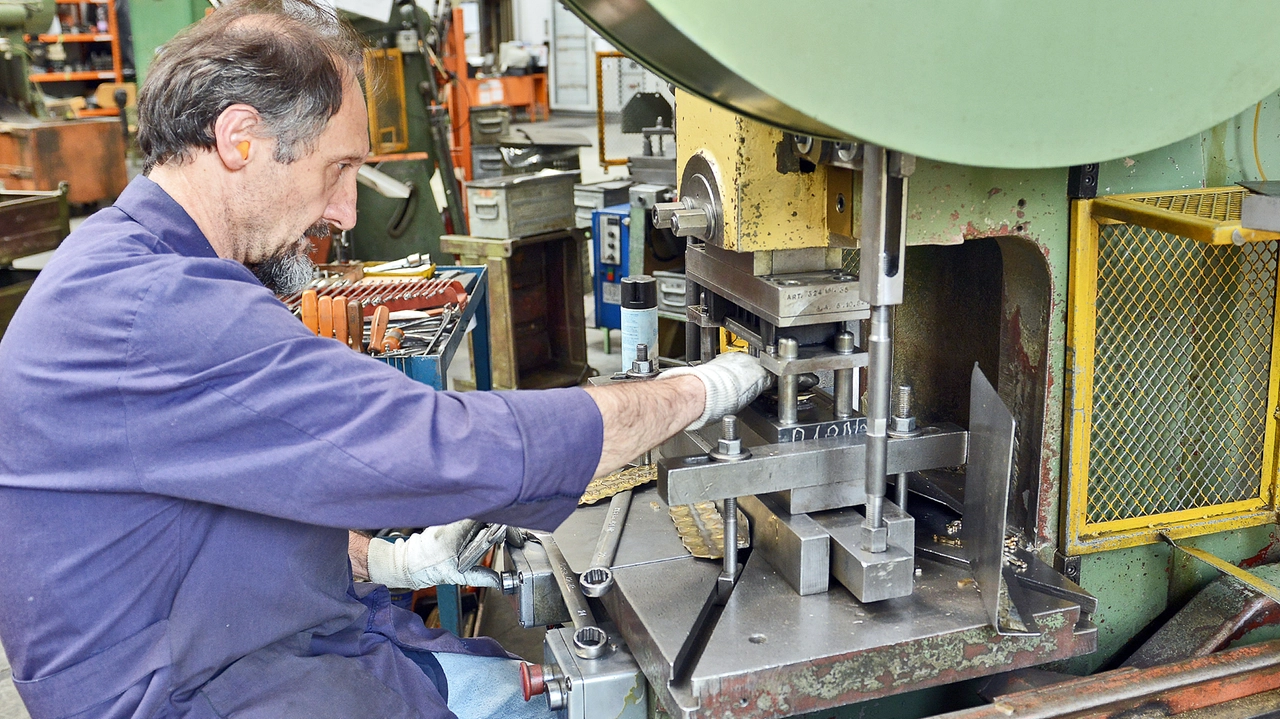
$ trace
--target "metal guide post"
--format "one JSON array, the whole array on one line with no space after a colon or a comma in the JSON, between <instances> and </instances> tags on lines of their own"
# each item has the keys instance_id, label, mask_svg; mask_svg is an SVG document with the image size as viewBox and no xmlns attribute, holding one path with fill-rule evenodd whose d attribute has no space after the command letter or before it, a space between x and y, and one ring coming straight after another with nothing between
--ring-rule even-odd
<instances>
[{"instance_id":1,"label":"metal guide post","mask_svg":"<svg viewBox=\"0 0 1280 719\"><path fill-rule=\"evenodd\" d=\"M901 304L903 295L902 265L905 245L906 178L914 164L911 158L875 145L868 145L864 148L862 214L859 288L861 299L871 305L870 332L867 343L869 355L867 405L867 442L865 485L867 498L863 548L873 553L887 550L887 531L883 522L883 504L887 486L886 469L890 387L892 376L892 306Z\"/></svg>"}]
</instances>

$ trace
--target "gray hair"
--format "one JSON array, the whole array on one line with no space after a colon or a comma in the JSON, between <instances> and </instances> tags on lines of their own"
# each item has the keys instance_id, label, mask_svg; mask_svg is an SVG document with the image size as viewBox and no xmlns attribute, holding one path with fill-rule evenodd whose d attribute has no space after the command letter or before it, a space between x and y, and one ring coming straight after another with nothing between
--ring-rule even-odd
<instances>
[{"instance_id":1,"label":"gray hair","mask_svg":"<svg viewBox=\"0 0 1280 719\"><path fill-rule=\"evenodd\" d=\"M161 164L188 162L195 151L215 149L214 125L224 109L240 102L254 107L262 117L264 131L277 141L275 160L286 164L313 150L315 141L342 105L345 78L363 79L363 42L357 33L337 17L334 10L310 0L232 0L164 45L152 65L138 97L138 142L144 156L144 173Z\"/></svg>"}]
</instances>

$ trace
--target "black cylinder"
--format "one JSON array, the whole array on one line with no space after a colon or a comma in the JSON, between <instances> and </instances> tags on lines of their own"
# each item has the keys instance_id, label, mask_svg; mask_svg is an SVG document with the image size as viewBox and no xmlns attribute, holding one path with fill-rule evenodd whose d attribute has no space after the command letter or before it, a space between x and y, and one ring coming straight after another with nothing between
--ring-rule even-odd
<instances>
[{"instance_id":1,"label":"black cylinder","mask_svg":"<svg viewBox=\"0 0 1280 719\"><path fill-rule=\"evenodd\" d=\"M657 308L657 297L656 280L652 276L644 275L634 275L622 278L621 297L621 307L627 309L633 309L640 310Z\"/></svg>"}]
</instances>

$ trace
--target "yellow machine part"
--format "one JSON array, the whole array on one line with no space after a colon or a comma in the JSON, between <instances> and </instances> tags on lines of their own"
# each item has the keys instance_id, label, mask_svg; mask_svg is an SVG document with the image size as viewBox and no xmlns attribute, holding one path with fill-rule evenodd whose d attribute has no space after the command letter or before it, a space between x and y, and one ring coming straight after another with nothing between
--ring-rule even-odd
<instances>
[{"instance_id":1,"label":"yellow machine part","mask_svg":"<svg viewBox=\"0 0 1280 719\"><path fill-rule=\"evenodd\" d=\"M860 186L853 171L819 164L810 172L782 174L777 169L777 150L785 135L781 130L731 112L679 89L676 96L677 155L677 176L681 178L692 155L701 153L717 171L717 185L723 209L723 249L740 252L843 246L851 246L859 224Z\"/></svg>"},{"instance_id":2,"label":"yellow machine part","mask_svg":"<svg viewBox=\"0 0 1280 719\"><path fill-rule=\"evenodd\" d=\"M1239 188L1214 188L1181 192L1114 196L1073 203L1068 332L1068 462L1064 546L1069 555L1158 542L1162 533L1179 539L1275 521L1277 397L1280 386L1280 331L1278 325L1280 234L1239 231Z\"/></svg>"}]
</instances>

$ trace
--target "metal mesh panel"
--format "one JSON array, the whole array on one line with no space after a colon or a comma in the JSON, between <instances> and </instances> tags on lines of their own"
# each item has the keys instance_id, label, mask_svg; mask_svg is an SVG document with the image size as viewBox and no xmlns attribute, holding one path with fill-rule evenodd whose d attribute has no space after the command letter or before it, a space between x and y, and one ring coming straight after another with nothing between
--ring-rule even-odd
<instances>
[{"instance_id":1,"label":"metal mesh panel","mask_svg":"<svg viewBox=\"0 0 1280 719\"><path fill-rule=\"evenodd\" d=\"M1112 224L1099 227L1093 402L1087 519L1091 523L1134 518L1255 498L1260 495L1277 273L1277 241L1216 248L1185 237L1127 224ZM1239 198L1233 192L1210 195L1165 195L1142 200L1146 203L1217 220L1239 215Z\"/></svg>"},{"instance_id":2,"label":"metal mesh panel","mask_svg":"<svg viewBox=\"0 0 1280 719\"><path fill-rule=\"evenodd\" d=\"M860 276L860 250L856 249L846 249L842 250L842 270L846 273L856 277Z\"/></svg>"},{"instance_id":3,"label":"metal mesh panel","mask_svg":"<svg viewBox=\"0 0 1280 719\"><path fill-rule=\"evenodd\" d=\"M1236 221L1240 219L1241 203L1247 191L1241 188L1237 190L1204 192L1181 192L1158 195L1150 195L1134 198L1135 201L1161 209L1218 221Z\"/></svg>"}]
</instances>

